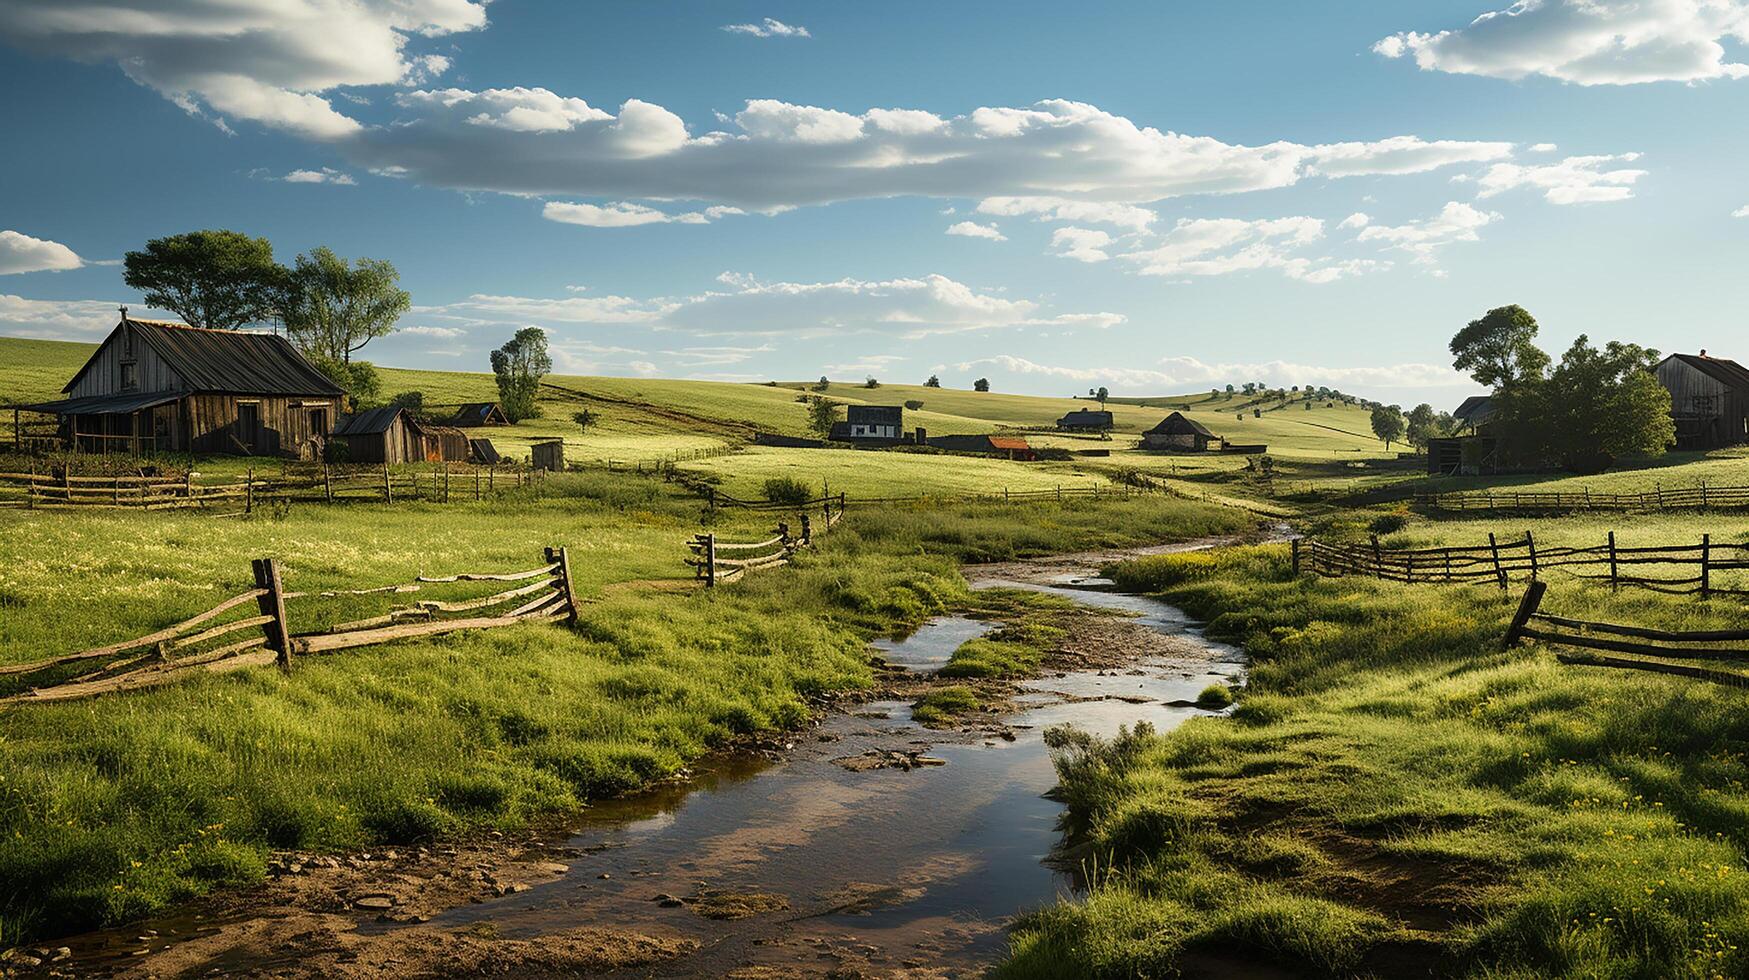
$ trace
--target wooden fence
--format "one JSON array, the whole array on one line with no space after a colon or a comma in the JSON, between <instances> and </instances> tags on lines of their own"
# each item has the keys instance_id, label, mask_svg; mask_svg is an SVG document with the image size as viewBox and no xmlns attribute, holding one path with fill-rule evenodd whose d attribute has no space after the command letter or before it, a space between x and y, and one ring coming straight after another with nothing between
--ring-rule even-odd
<instances>
[{"instance_id":1,"label":"wooden fence","mask_svg":"<svg viewBox=\"0 0 1749 980\"><path fill-rule=\"evenodd\" d=\"M1292 541L1292 565L1296 576L1303 570L1326 577L1365 576L1404 582L1486 582L1505 589L1514 576L1536 581L1550 569L1560 569L1574 577L1609 583L1612 587L1633 586L1672 594L1749 595L1738 579L1722 582L1714 579L1717 573L1749 569L1749 545L1712 542L1704 533L1697 544L1624 547L1617 545L1615 531L1608 532L1605 542L1595 547L1539 546L1528 530L1522 540L1502 543L1491 533L1487 545L1417 549L1385 549L1374 535L1368 545L1333 543L1307 538Z\"/></svg>"},{"instance_id":2,"label":"wooden fence","mask_svg":"<svg viewBox=\"0 0 1749 980\"><path fill-rule=\"evenodd\" d=\"M736 543L718 541L714 532L698 534L687 544L692 554L686 561L708 588L734 581L750 572L785 565L796 551L811 545L816 535L825 533L838 523L844 514L843 497L813 501L809 507L820 507L821 521L816 525L810 512L804 510L799 517L799 534L792 534L792 527L786 522L777 523L773 537L760 542Z\"/></svg>"},{"instance_id":3,"label":"wooden fence","mask_svg":"<svg viewBox=\"0 0 1749 980\"><path fill-rule=\"evenodd\" d=\"M1632 512L1652 512L1670 510L1720 510L1749 508L1749 486L1712 487L1704 484L1666 489L1660 486L1648 491L1624 493L1594 493L1588 489L1564 492L1542 491L1536 492L1484 491L1417 495L1416 503L1427 511L1533 513L1585 510Z\"/></svg>"},{"instance_id":4,"label":"wooden fence","mask_svg":"<svg viewBox=\"0 0 1749 980\"><path fill-rule=\"evenodd\" d=\"M1749 630L1664 631L1632 626L1569 619L1539 612L1548 583L1537 581L1529 585L1505 636L1504 647L1510 649L1525 639L1578 648L1583 652L1557 654L1557 659L1564 664L1638 670L1681 676L1739 687L1749 687L1749 674L1707 666L1670 661L1749 661Z\"/></svg>"},{"instance_id":5,"label":"wooden fence","mask_svg":"<svg viewBox=\"0 0 1749 980\"><path fill-rule=\"evenodd\" d=\"M217 483L196 482L194 472L178 476L81 476L68 473L0 473L0 508L47 509L90 508L130 509L150 511L214 507L240 508L247 513L260 504L276 501L328 502L420 500L430 502L474 500L544 479L544 472L508 467L436 463L371 466L308 465L284 468L278 476L259 475L251 468L243 478Z\"/></svg>"},{"instance_id":6,"label":"wooden fence","mask_svg":"<svg viewBox=\"0 0 1749 980\"><path fill-rule=\"evenodd\" d=\"M415 581L365 589L310 592L285 591L277 559L265 558L253 561L254 588L180 622L143 636L31 663L0 665L0 680L20 679L80 664L97 667L74 677L0 698L0 704L66 701L161 685L201 673L222 672L274 663L289 669L295 657L466 630L487 629L533 621L576 620L580 606L572 585L567 548L546 548L543 565L530 570L416 577ZM471 582L517 583L491 595L446 599L422 599L369 617L336 624L316 632L296 633L287 609L309 601L418 593L439 585Z\"/></svg>"}]
</instances>

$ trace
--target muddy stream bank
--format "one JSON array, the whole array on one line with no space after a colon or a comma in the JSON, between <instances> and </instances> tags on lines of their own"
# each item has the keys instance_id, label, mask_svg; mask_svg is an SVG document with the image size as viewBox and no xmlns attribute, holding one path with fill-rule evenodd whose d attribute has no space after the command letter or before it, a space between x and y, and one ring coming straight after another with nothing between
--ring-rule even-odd
<instances>
[{"instance_id":1,"label":"muddy stream bank","mask_svg":"<svg viewBox=\"0 0 1749 980\"><path fill-rule=\"evenodd\" d=\"M1001 956L1010 918L1077 889L1076 869L1054 859L1061 806L1044 797L1056 780L1042 736L1049 726L1069 724L1104 735L1143 720L1165 729L1204 712L1188 704L1207 685L1242 677L1241 652L1206 639L1179 610L1153 599L1107 591L1096 570L1110 559L1180 547L1066 556L966 569L974 587L1041 590L1117 616L1087 615L1042 676L1015 684L1001 712L979 713L952 730L929 730L911 720L907 683L922 683L963 642L1000 625L958 617L938 618L903 640L878 642L874 650L891 665L884 691L761 753L746 752L701 759L691 777L627 799L601 802L567 822L570 835L291 863L258 894L232 905L208 900L202 911L64 941L69 952L42 967L76 975L448 976L490 974L634 977L970 976Z\"/></svg>"}]
</instances>

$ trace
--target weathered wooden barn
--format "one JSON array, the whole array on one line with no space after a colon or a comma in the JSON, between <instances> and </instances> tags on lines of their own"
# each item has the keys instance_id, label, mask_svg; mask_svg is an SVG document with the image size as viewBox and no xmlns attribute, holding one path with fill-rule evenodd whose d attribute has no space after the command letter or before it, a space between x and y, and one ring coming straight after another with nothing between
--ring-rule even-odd
<instances>
[{"instance_id":1,"label":"weathered wooden barn","mask_svg":"<svg viewBox=\"0 0 1749 980\"><path fill-rule=\"evenodd\" d=\"M1140 448L1147 450L1164 450L1190 452L1206 452L1210 442L1218 438L1203 425L1175 411L1169 415L1154 427L1143 433Z\"/></svg>"},{"instance_id":2,"label":"weathered wooden barn","mask_svg":"<svg viewBox=\"0 0 1749 980\"><path fill-rule=\"evenodd\" d=\"M144 453L158 451L302 457L318 452L344 407L344 391L306 361L285 338L271 334L195 328L181 323L130 318L123 306L121 320L86 363L63 388L64 400L23 406L23 410L57 415L61 439L77 451Z\"/></svg>"},{"instance_id":3,"label":"weathered wooden barn","mask_svg":"<svg viewBox=\"0 0 1749 980\"><path fill-rule=\"evenodd\" d=\"M1056 422L1059 429L1086 431L1107 431L1114 427L1114 414L1107 410L1075 410L1066 414Z\"/></svg>"},{"instance_id":4,"label":"weathered wooden barn","mask_svg":"<svg viewBox=\"0 0 1749 980\"><path fill-rule=\"evenodd\" d=\"M428 461L466 462L470 457L470 445L466 434L457 428L429 422L398 406L386 406L359 413L346 419L334 432L334 437L346 444L346 461L366 463L398 463Z\"/></svg>"},{"instance_id":5,"label":"weathered wooden barn","mask_svg":"<svg viewBox=\"0 0 1749 980\"><path fill-rule=\"evenodd\" d=\"M1037 454L1024 437L993 435L948 435L933 437L925 437L920 441L929 446L951 452L985 454L1005 457L1013 460L1028 461L1036 460Z\"/></svg>"},{"instance_id":6,"label":"weathered wooden barn","mask_svg":"<svg viewBox=\"0 0 1749 980\"><path fill-rule=\"evenodd\" d=\"M510 421L499 403L495 402L462 404L448 421L450 425L463 428L509 425Z\"/></svg>"},{"instance_id":7,"label":"weathered wooden barn","mask_svg":"<svg viewBox=\"0 0 1749 980\"><path fill-rule=\"evenodd\" d=\"M1732 360L1710 357L1704 349L1697 355L1671 354L1654 368L1655 377L1671 394L1671 415L1675 424L1677 445L1685 449L1703 449L1749 442L1749 370Z\"/></svg>"},{"instance_id":8,"label":"weathered wooden barn","mask_svg":"<svg viewBox=\"0 0 1749 980\"><path fill-rule=\"evenodd\" d=\"M1480 433L1491 421L1496 412L1496 406L1491 396L1480 395L1467 397L1451 415L1461 430L1467 430L1472 433Z\"/></svg>"}]
</instances>

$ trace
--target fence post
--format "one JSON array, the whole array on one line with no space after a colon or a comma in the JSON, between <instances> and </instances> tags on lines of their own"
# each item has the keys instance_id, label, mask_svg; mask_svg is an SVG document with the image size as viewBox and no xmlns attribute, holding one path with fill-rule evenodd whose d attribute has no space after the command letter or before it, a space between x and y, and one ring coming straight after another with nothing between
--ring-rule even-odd
<instances>
[{"instance_id":1,"label":"fence post","mask_svg":"<svg viewBox=\"0 0 1749 980\"><path fill-rule=\"evenodd\" d=\"M545 550L545 558L549 564L556 563L561 588L566 599L567 607L567 624L575 625L579 616L579 604L573 588L568 558L568 548L562 546L556 549L548 546Z\"/></svg>"},{"instance_id":2,"label":"fence post","mask_svg":"<svg viewBox=\"0 0 1749 980\"><path fill-rule=\"evenodd\" d=\"M840 515L846 511L846 493L842 490L839 495L839 511Z\"/></svg>"},{"instance_id":3,"label":"fence post","mask_svg":"<svg viewBox=\"0 0 1749 980\"><path fill-rule=\"evenodd\" d=\"M1374 560L1374 571L1375 577L1384 578L1382 562L1382 554L1380 542L1378 535L1374 534L1370 537Z\"/></svg>"},{"instance_id":4,"label":"fence post","mask_svg":"<svg viewBox=\"0 0 1749 980\"><path fill-rule=\"evenodd\" d=\"M184 491L185 499L192 500L194 495L192 479L193 473L192 469L185 470Z\"/></svg>"},{"instance_id":5,"label":"fence post","mask_svg":"<svg viewBox=\"0 0 1749 980\"><path fill-rule=\"evenodd\" d=\"M1700 593L1703 599L1710 597L1710 534L1703 534L1701 542L1700 581Z\"/></svg>"},{"instance_id":6,"label":"fence post","mask_svg":"<svg viewBox=\"0 0 1749 980\"><path fill-rule=\"evenodd\" d=\"M1702 511L1708 510L1708 495L1706 482L1704 480L1700 482L1701 502L1701 507Z\"/></svg>"},{"instance_id":7,"label":"fence post","mask_svg":"<svg viewBox=\"0 0 1749 980\"><path fill-rule=\"evenodd\" d=\"M1520 641L1521 635L1531 616L1536 613L1547 586L1541 581L1532 581L1529 585L1514 615L1504 640L1503 649L1511 649Z\"/></svg>"},{"instance_id":8,"label":"fence post","mask_svg":"<svg viewBox=\"0 0 1749 980\"><path fill-rule=\"evenodd\" d=\"M481 499L481 491L480 470L476 465L473 469L474 496L474 500L477 501Z\"/></svg>"},{"instance_id":9,"label":"fence post","mask_svg":"<svg viewBox=\"0 0 1749 980\"><path fill-rule=\"evenodd\" d=\"M27 509L34 509L34 503L36 495L36 476L34 459L31 459L30 466L29 481L27 485Z\"/></svg>"},{"instance_id":10,"label":"fence post","mask_svg":"<svg viewBox=\"0 0 1749 980\"><path fill-rule=\"evenodd\" d=\"M245 492L246 506L245 510L246 514L252 512L253 496L253 466L248 468L246 475L246 488Z\"/></svg>"},{"instance_id":11,"label":"fence post","mask_svg":"<svg viewBox=\"0 0 1749 980\"><path fill-rule=\"evenodd\" d=\"M1291 560L1292 573L1295 578L1299 578L1301 561L1300 560L1300 539L1296 537L1290 540Z\"/></svg>"},{"instance_id":12,"label":"fence post","mask_svg":"<svg viewBox=\"0 0 1749 980\"><path fill-rule=\"evenodd\" d=\"M1611 529L1608 533L1609 579L1612 591L1618 590L1619 586L1616 539L1615 532Z\"/></svg>"},{"instance_id":13,"label":"fence post","mask_svg":"<svg viewBox=\"0 0 1749 980\"><path fill-rule=\"evenodd\" d=\"M274 558L261 558L252 562L256 589L265 590L266 594L259 597L258 603L261 614L272 617L272 621L264 625L268 648L277 653L277 662L282 667L289 668L291 660L291 643L285 608L279 568Z\"/></svg>"},{"instance_id":14,"label":"fence post","mask_svg":"<svg viewBox=\"0 0 1749 980\"><path fill-rule=\"evenodd\" d=\"M716 553L714 532L708 532L704 535L705 547L704 560L706 587L713 588L716 583L715 558Z\"/></svg>"},{"instance_id":15,"label":"fence post","mask_svg":"<svg viewBox=\"0 0 1749 980\"><path fill-rule=\"evenodd\" d=\"M1539 570L1537 556L1533 537L1531 532L1527 529L1526 536L1526 543L1528 551L1531 569L1531 580L1534 582L1538 580L1538 574Z\"/></svg>"},{"instance_id":16,"label":"fence post","mask_svg":"<svg viewBox=\"0 0 1749 980\"><path fill-rule=\"evenodd\" d=\"M1497 579L1499 586L1503 591L1507 589L1507 577L1501 563L1498 545L1495 533L1489 532L1489 543Z\"/></svg>"},{"instance_id":17,"label":"fence post","mask_svg":"<svg viewBox=\"0 0 1749 980\"><path fill-rule=\"evenodd\" d=\"M488 476L488 485L487 487L488 493L495 493L495 483L496 461L489 465Z\"/></svg>"},{"instance_id":18,"label":"fence post","mask_svg":"<svg viewBox=\"0 0 1749 980\"><path fill-rule=\"evenodd\" d=\"M811 544L811 520L808 514L804 513L800 515L801 525L801 544L805 547Z\"/></svg>"},{"instance_id":19,"label":"fence post","mask_svg":"<svg viewBox=\"0 0 1749 980\"><path fill-rule=\"evenodd\" d=\"M713 513L716 509L716 492L714 487L706 487L707 495L707 509Z\"/></svg>"},{"instance_id":20,"label":"fence post","mask_svg":"<svg viewBox=\"0 0 1749 980\"><path fill-rule=\"evenodd\" d=\"M1450 583L1453 575L1451 561L1451 549L1448 545L1443 551L1444 575L1446 581Z\"/></svg>"},{"instance_id":21,"label":"fence post","mask_svg":"<svg viewBox=\"0 0 1749 980\"><path fill-rule=\"evenodd\" d=\"M386 503L393 503L392 486L389 465L386 459L382 466L383 483Z\"/></svg>"},{"instance_id":22,"label":"fence post","mask_svg":"<svg viewBox=\"0 0 1749 980\"><path fill-rule=\"evenodd\" d=\"M450 502L450 468L446 459L443 463L443 500L446 504Z\"/></svg>"},{"instance_id":23,"label":"fence post","mask_svg":"<svg viewBox=\"0 0 1749 980\"><path fill-rule=\"evenodd\" d=\"M787 551L792 548L788 522L779 522L777 528L782 548Z\"/></svg>"},{"instance_id":24,"label":"fence post","mask_svg":"<svg viewBox=\"0 0 1749 980\"><path fill-rule=\"evenodd\" d=\"M121 502L121 477L118 475L113 478L113 484L112 497L113 503L119 506Z\"/></svg>"},{"instance_id":25,"label":"fence post","mask_svg":"<svg viewBox=\"0 0 1749 980\"><path fill-rule=\"evenodd\" d=\"M322 470L325 502L331 504L333 500L330 465L325 457L322 462Z\"/></svg>"}]
</instances>

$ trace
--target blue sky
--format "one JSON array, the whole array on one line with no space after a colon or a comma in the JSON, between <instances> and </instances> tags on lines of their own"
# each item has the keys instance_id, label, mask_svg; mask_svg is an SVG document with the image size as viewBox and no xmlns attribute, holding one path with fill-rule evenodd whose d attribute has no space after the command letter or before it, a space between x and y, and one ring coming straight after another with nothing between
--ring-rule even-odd
<instances>
[{"instance_id":1,"label":"blue sky","mask_svg":"<svg viewBox=\"0 0 1749 980\"><path fill-rule=\"evenodd\" d=\"M366 349L379 364L485 370L487 352L524 324L547 327L564 372L754 380L829 376L964 384L985 375L1001 390L1061 395L1101 384L1131 395L1252 381L1326 384L1393 401L1453 406L1472 386L1449 371L1448 337L1491 306L1520 302L1542 320L1545 346L1558 355L1576 334L1740 357L1749 239L1744 117L1749 6L1741 0L1594 0L1169 4L580 3L448 0L0 0L0 130L0 333L87 340L102 336L119 301L136 304L114 261L150 237L209 226L268 236L283 261L316 245L395 262L416 304L398 333Z\"/></svg>"}]
</instances>

